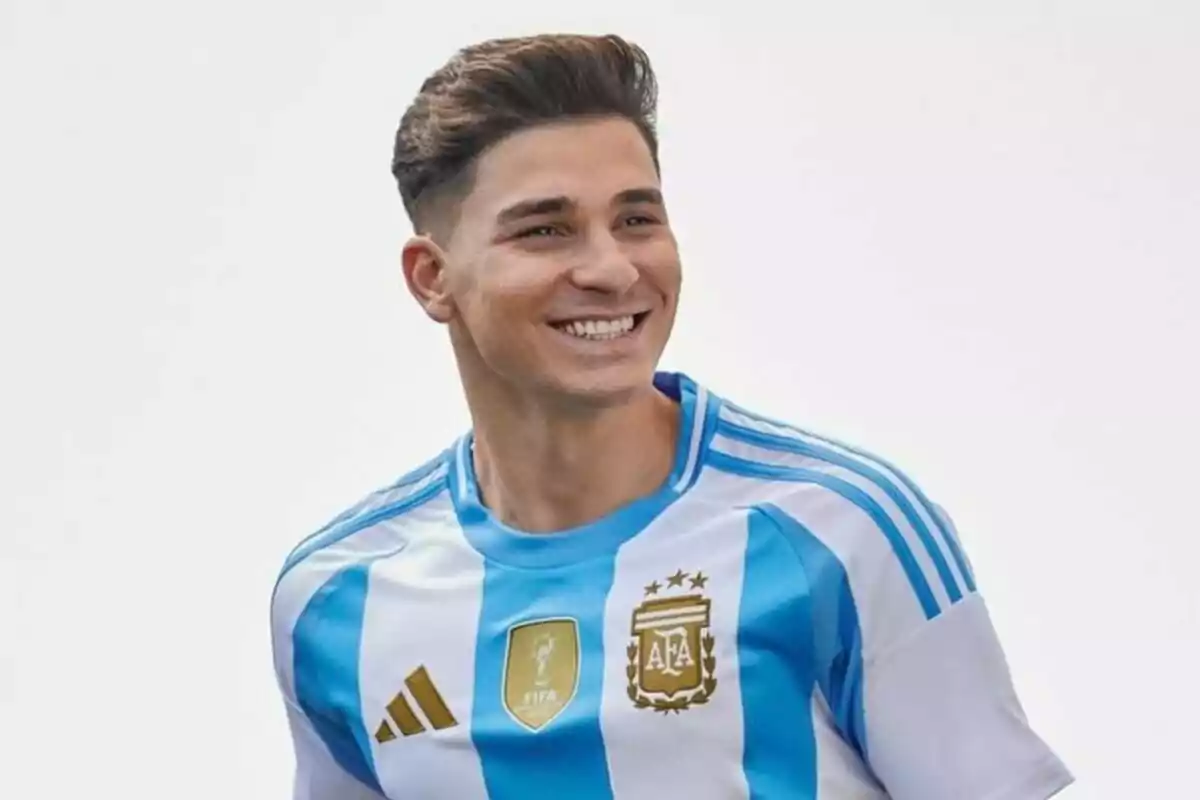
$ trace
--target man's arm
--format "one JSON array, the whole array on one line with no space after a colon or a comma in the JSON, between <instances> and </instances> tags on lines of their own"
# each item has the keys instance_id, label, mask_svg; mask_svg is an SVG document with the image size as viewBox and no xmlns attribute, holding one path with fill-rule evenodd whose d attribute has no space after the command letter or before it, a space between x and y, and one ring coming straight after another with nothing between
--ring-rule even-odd
<instances>
[{"instance_id":1,"label":"man's arm","mask_svg":"<svg viewBox=\"0 0 1200 800\"><path fill-rule=\"evenodd\" d=\"M1074 781L1069 771L1029 724L1014 689L1006 661L982 596L963 585L956 601L938 604L936 614L919 600L887 540L863 514L839 516L835 552L811 544L807 563L815 613L840 622L837 631L816 642L828 678L823 685L830 707L843 710L838 728L894 800L1048 800ZM788 513L786 502L766 512L794 542L817 541L808 528ZM947 537L958 538L947 516L931 509ZM820 568L822 551L826 565L840 563L842 567ZM852 619L853 635L846 632L847 619ZM792 509L803 517L801 506Z\"/></svg>"},{"instance_id":2,"label":"man's arm","mask_svg":"<svg viewBox=\"0 0 1200 800\"><path fill-rule=\"evenodd\" d=\"M865 693L872 705L868 731L873 741L870 764L896 798L979 798L989 800L1044 800L1058 794L1075 780L1069 770L1030 726L1015 690L1004 653L981 594L971 592L937 619L925 623L889 650L881 652L865 666ZM959 542L952 520L939 506L930 509L948 536Z\"/></svg>"},{"instance_id":3,"label":"man's arm","mask_svg":"<svg viewBox=\"0 0 1200 800\"><path fill-rule=\"evenodd\" d=\"M882 653L864 665L864 701L869 765L895 800L1047 800L1074 781L1069 771L1029 724L1013 686L1005 659L982 597L973 593L890 651Z\"/></svg>"}]
</instances>

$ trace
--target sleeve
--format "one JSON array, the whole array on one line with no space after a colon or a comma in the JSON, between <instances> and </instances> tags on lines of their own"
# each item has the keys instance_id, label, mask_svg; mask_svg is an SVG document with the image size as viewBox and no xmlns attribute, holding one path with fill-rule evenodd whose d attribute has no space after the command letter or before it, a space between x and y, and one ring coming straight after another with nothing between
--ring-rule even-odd
<instances>
[{"instance_id":1,"label":"sleeve","mask_svg":"<svg viewBox=\"0 0 1200 800\"><path fill-rule=\"evenodd\" d=\"M913 635L905 643L865 664L863 690L869 766L894 800L1047 800L1073 781L1069 771L1029 725L1013 686L1005 659L982 598L974 593Z\"/></svg>"},{"instance_id":2,"label":"sleeve","mask_svg":"<svg viewBox=\"0 0 1200 800\"><path fill-rule=\"evenodd\" d=\"M864 655L861 692L866 737L866 761L893 800L1048 800L1073 782L1072 774L1029 724L1015 690L1006 659L982 596L973 588L973 579L961 597L932 618L875 632L876 646ZM953 546L960 547L950 519L938 509L938 523ZM900 598L868 590L863 604L895 604Z\"/></svg>"},{"instance_id":3,"label":"sleeve","mask_svg":"<svg viewBox=\"0 0 1200 800\"><path fill-rule=\"evenodd\" d=\"M1000 643L949 518L931 503L920 513L912 503L903 514L885 514L883 505L846 491L850 497L827 495L820 504L799 493L763 510L791 540L806 572L813 654L820 691L827 704L832 726L893 800L1048 800L1074 781L1072 775L1030 725L1018 700Z\"/></svg>"}]
</instances>

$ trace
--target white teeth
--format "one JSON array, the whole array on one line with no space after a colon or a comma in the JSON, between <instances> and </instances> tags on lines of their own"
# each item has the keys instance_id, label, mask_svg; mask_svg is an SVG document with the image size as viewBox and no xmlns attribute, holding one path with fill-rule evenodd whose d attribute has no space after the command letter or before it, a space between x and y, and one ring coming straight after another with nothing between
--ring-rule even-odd
<instances>
[{"instance_id":1,"label":"white teeth","mask_svg":"<svg viewBox=\"0 0 1200 800\"><path fill-rule=\"evenodd\" d=\"M624 335L633 329L635 323L633 315L610 320L577 320L559 324L555 326L566 333L582 338L592 340L610 340Z\"/></svg>"}]
</instances>

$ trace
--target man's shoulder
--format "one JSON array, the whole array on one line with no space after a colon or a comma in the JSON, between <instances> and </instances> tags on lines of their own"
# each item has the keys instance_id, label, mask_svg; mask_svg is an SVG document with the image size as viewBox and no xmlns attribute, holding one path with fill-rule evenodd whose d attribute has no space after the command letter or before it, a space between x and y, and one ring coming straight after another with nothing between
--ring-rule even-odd
<instances>
[{"instance_id":1,"label":"man's shoulder","mask_svg":"<svg viewBox=\"0 0 1200 800\"><path fill-rule=\"evenodd\" d=\"M280 578L316 552L334 547L361 531L417 508L440 493L445 488L451 450L445 450L394 481L369 493L299 541L285 558Z\"/></svg>"},{"instance_id":2,"label":"man's shoulder","mask_svg":"<svg viewBox=\"0 0 1200 800\"><path fill-rule=\"evenodd\" d=\"M788 528L800 539L810 538L836 554L842 562L873 573L886 562L899 592L908 590L917 597L926 616L935 616L939 610L975 590L973 572L948 514L907 471L875 451L755 413L733 403L723 403L709 453L710 466L748 479L742 483L750 497L742 502L758 508L781 527Z\"/></svg>"},{"instance_id":3,"label":"man's shoulder","mask_svg":"<svg viewBox=\"0 0 1200 800\"><path fill-rule=\"evenodd\" d=\"M710 448L714 463L742 469L750 477L758 476L770 482L787 481L791 478L808 482L819 475L843 475L848 472L876 483L899 483L910 489L915 488L915 482L904 469L872 447L852 442L849 438L756 411L723 398Z\"/></svg>"},{"instance_id":4,"label":"man's shoulder","mask_svg":"<svg viewBox=\"0 0 1200 800\"><path fill-rule=\"evenodd\" d=\"M735 403L723 400L708 453L709 466L745 479L748 505L775 504L820 520L824 529L830 524L842 526L851 523L871 536L882 530L893 541L908 533L928 543L935 532L948 538L946 512L929 497L920 482L901 466L874 449L806 427L758 413Z\"/></svg>"}]
</instances>

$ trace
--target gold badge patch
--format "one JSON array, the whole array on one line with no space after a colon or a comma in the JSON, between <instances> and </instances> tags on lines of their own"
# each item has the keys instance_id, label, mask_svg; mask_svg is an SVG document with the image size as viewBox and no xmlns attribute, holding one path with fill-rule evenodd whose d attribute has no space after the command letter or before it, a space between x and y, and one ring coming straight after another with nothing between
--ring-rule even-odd
<instances>
[{"instance_id":1,"label":"gold badge patch","mask_svg":"<svg viewBox=\"0 0 1200 800\"><path fill-rule=\"evenodd\" d=\"M633 611L631 623L632 640L627 649L628 696L636 708L650 708L663 713L678 712L707 702L716 689L714 639L709 630L711 601L695 589L703 589L708 579L702 573L690 574L681 570L666 578L666 588L656 580L644 589L648 599Z\"/></svg>"},{"instance_id":2,"label":"gold badge patch","mask_svg":"<svg viewBox=\"0 0 1200 800\"><path fill-rule=\"evenodd\" d=\"M580 658L577 622L573 619L557 618L522 623L509 630L503 690L504 706L513 718L528 729L538 731L560 714L573 699L578 687Z\"/></svg>"}]
</instances>

